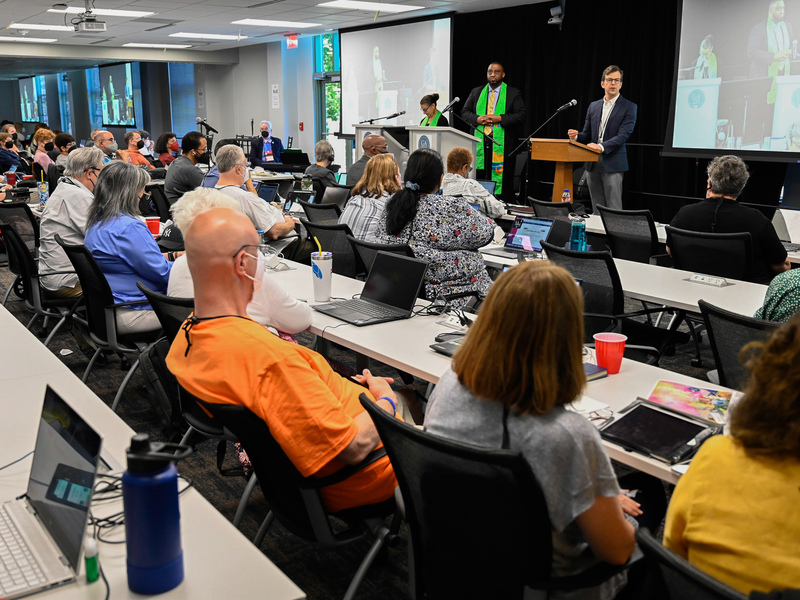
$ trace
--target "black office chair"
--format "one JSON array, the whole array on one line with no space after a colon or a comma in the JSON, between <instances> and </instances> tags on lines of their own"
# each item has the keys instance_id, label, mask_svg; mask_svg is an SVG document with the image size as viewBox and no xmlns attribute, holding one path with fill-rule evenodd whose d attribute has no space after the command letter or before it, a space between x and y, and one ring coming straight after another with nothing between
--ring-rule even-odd
<instances>
[{"instance_id":1,"label":"black office chair","mask_svg":"<svg viewBox=\"0 0 800 600\"><path fill-rule=\"evenodd\" d=\"M65 165L58 165L54 164L49 165L47 172L47 179L49 186L49 194L52 195L55 191L59 183L60 178L64 175L65 169Z\"/></svg>"},{"instance_id":2,"label":"black office chair","mask_svg":"<svg viewBox=\"0 0 800 600\"><path fill-rule=\"evenodd\" d=\"M717 369L720 384L733 389L742 390L747 382L749 375L747 368L740 362L739 355L742 348L749 342L765 340L782 324L737 314L717 307L701 299L698 303L704 320Z\"/></svg>"},{"instance_id":3,"label":"black office chair","mask_svg":"<svg viewBox=\"0 0 800 600\"><path fill-rule=\"evenodd\" d=\"M574 212L574 208L572 204L567 202L553 202L536 200L531 198L529 200L534 212L537 217L552 218L559 216L563 216L568 217L570 213Z\"/></svg>"},{"instance_id":4,"label":"black office chair","mask_svg":"<svg viewBox=\"0 0 800 600\"><path fill-rule=\"evenodd\" d=\"M636 321L632 317L661 312L662 308L648 309L624 313L624 296L619 275L610 252L606 251L575 251L557 247L547 242L541 242L550 261L568 270L580 284L584 297L584 315L586 342L593 343L593 334L605 331L616 331L629 337L625 349L626 357L651 364L656 364L667 347L675 343L688 341L688 334L676 332L681 319L674 320L669 329L663 329Z\"/></svg>"},{"instance_id":5,"label":"black office chair","mask_svg":"<svg viewBox=\"0 0 800 600\"><path fill-rule=\"evenodd\" d=\"M138 301L115 303L111 289L105 276L94 258L84 245L67 245L57 233L55 239L64 249L78 276L86 303L88 327L90 338L98 346L81 379L85 383L101 352L111 351L124 355L134 355L135 359L122 382L110 407L115 411L126 387L139 365L139 355L153 342L163 335L162 330L127 334L117 333L116 308L147 304L147 301Z\"/></svg>"},{"instance_id":6,"label":"black office chair","mask_svg":"<svg viewBox=\"0 0 800 600\"><path fill-rule=\"evenodd\" d=\"M612 256L623 259L643 263L650 263L650 258L658 254L664 254L659 249L658 237L654 220L649 210L623 210L597 205L597 209L602 219Z\"/></svg>"},{"instance_id":7,"label":"black office chair","mask_svg":"<svg viewBox=\"0 0 800 600\"><path fill-rule=\"evenodd\" d=\"M343 211L350 196L350 188L343 186L329 186L325 188L322 198L322 205L331 204L336 205Z\"/></svg>"},{"instance_id":8,"label":"black office chair","mask_svg":"<svg viewBox=\"0 0 800 600\"><path fill-rule=\"evenodd\" d=\"M170 205L166 196L163 183L148 183L145 188L146 192L151 194L151 200L159 217L161 222L165 222L171 218Z\"/></svg>"},{"instance_id":9,"label":"black office chair","mask_svg":"<svg viewBox=\"0 0 800 600\"><path fill-rule=\"evenodd\" d=\"M215 404L197 400L227 430L238 438L247 452L260 483L261 488L274 516L287 530L303 539L334 548L365 540L370 541L371 546L353 578L344 598L352 600L369 568L385 545L394 543L401 519L395 514L390 529L385 522L385 517L395 512L394 500L333 513L327 512L323 505L319 490L344 480L386 454L383 449L373 451L361 464L344 468L327 477L302 477L273 437L267 424L244 406ZM333 531L330 516L339 518L350 526L343 531ZM264 521L254 543L260 545L272 520Z\"/></svg>"},{"instance_id":10,"label":"black office chair","mask_svg":"<svg viewBox=\"0 0 800 600\"><path fill-rule=\"evenodd\" d=\"M640 597L656 600L747 600L748 596L733 589L702 571L666 548L645 528L640 528L636 534L637 542L644 555L649 568L649 576L640 592Z\"/></svg>"},{"instance_id":11,"label":"black office chair","mask_svg":"<svg viewBox=\"0 0 800 600\"><path fill-rule=\"evenodd\" d=\"M22 299L27 310L31 311L33 315L27 325L27 329L31 329L37 317L43 317L45 328L49 319L55 319L56 323L43 343L46 347L62 327L74 319L86 327L86 322L75 315L76 310L83 302L83 297L71 298L54 298L49 296L47 290L41 286L37 265L31 253L12 225L0 223L0 234L5 244L10 267L14 273L18 271L21 284L20 289L23 294ZM58 271L50 274L74 274L74 271Z\"/></svg>"},{"instance_id":12,"label":"black office chair","mask_svg":"<svg viewBox=\"0 0 800 600\"><path fill-rule=\"evenodd\" d=\"M751 234L747 232L739 233L712 233L689 231L667 226L666 229L669 241L669 245L675 268L682 270L726 278L749 281L752 276L752 261L753 255Z\"/></svg>"},{"instance_id":13,"label":"black office chair","mask_svg":"<svg viewBox=\"0 0 800 600\"><path fill-rule=\"evenodd\" d=\"M551 578L552 552L552 527L545 498L528 463L521 453L505 450L480 448L452 441L424 432L393 417L362 393L360 401L373 420L392 463L402 496L405 517L410 533L409 584L412 598L521 599L526 585L534 589L578 589L598 585L623 569L606 564L600 564L576 576Z\"/></svg>"},{"instance_id":14,"label":"black office chair","mask_svg":"<svg viewBox=\"0 0 800 600\"><path fill-rule=\"evenodd\" d=\"M0 203L0 223L11 225L24 244L34 257L38 256L39 243L39 225L33 215L29 206L24 202L13 202L9 203ZM10 272L16 276L8 287L4 295L2 303L4 306L13 290L20 299L27 295L23 288L24 284L20 267L17 263L9 260L8 264Z\"/></svg>"},{"instance_id":15,"label":"black office chair","mask_svg":"<svg viewBox=\"0 0 800 600\"><path fill-rule=\"evenodd\" d=\"M298 203L303 209L308 220L313 223L330 224L336 224L342 212L339 206L334 203L325 204L315 203L310 203L303 201L298 201Z\"/></svg>"},{"instance_id":16,"label":"black office chair","mask_svg":"<svg viewBox=\"0 0 800 600\"><path fill-rule=\"evenodd\" d=\"M350 228L345 224L312 223L301 217L300 221L307 230L309 239L317 238L324 252L333 252L333 272L344 276L354 278L358 275L357 268L357 262L355 251L346 236L353 236Z\"/></svg>"},{"instance_id":17,"label":"black office chair","mask_svg":"<svg viewBox=\"0 0 800 600\"><path fill-rule=\"evenodd\" d=\"M380 250L414 258L414 252L408 244L385 244L369 242L357 239L351 235L347 235L346 238L351 244L356 255L357 263L356 269L359 276L366 276L372 267L375 257ZM424 298L424 285L420 291L420 297Z\"/></svg>"}]
</instances>

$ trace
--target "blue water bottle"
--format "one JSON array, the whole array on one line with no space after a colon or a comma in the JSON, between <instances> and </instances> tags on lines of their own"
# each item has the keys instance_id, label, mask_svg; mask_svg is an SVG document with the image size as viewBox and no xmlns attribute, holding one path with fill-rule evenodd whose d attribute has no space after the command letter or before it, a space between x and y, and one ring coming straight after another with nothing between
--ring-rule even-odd
<instances>
[{"instance_id":1,"label":"blue water bottle","mask_svg":"<svg viewBox=\"0 0 800 600\"><path fill-rule=\"evenodd\" d=\"M570 250L585 251L587 243L586 238L585 222L582 220L576 220L571 223L570 246Z\"/></svg>"},{"instance_id":2,"label":"blue water bottle","mask_svg":"<svg viewBox=\"0 0 800 600\"><path fill-rule=\"evenodd\" d=\"M151 443L148 434L137 434L132 438L130 447L127 451L127 468L122 479L125 526L126 532L128 585L131 591L141 594L158 594L172 589L181 583L184 577L183 557L181 540L176 461L191 454L191 448L180 444Z\"/></svg>"}]
</instances>

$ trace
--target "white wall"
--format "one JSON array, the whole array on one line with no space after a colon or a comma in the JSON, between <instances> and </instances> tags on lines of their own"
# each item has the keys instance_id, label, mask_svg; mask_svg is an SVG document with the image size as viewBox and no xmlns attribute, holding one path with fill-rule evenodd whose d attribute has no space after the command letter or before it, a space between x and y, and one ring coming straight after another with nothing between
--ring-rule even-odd
<instances>
[{"instance_id":1,"label":"white wall","mask_svg":"<svg viewBox=\"0 0 800 600\"><path fill-rule=\"evenodd\" d=\"M294 138L294 148L301 148L308 153L313 163L313 151L316 141L315 136L314 85L313 75L314 71L313 37L300 37L298 49L282 49L283 97L282 101L284 130L287 136L291 134ZM299 122L304 122L304 131L299 131Z\"/></svg>"}]
</instances>

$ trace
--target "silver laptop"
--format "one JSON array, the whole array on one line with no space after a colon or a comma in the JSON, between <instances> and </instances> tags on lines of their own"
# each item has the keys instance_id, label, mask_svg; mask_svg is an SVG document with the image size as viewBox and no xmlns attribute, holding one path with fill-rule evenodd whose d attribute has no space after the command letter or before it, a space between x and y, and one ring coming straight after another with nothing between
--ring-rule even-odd
<instances>
[{"instance_id":1,"label":"silver laptop","mask_svg":"<svg viewBox=\"0 0 800 600\"><path fill-rule=\"evenodd\" d=\"M512 259L516 259L522 254L542 252L541 242L547 240L553 227L553 219L534 217L516 217L514 224L508 234L504 247L500 249L489 249L481 251L487 254Z\"/></svg>"},{"instance_id":2,"label":"silver laptop","mask_svg":"<svg viewBox=\"0 0 800 600\"><path fill-rule=\"evenodd\" d=\"M791 237L784 217L780 209L776 209L772 220L772 224L779 239L787 252L797 252L800 248L800 244L794 243L791 242Z\"/></svg>"},{"instance_id":3,"label":"silver laptop","mask_svg":"<svg viewBox=\"0 0 800 600\"><path fill-rule=\"evenodd\" d=\"M413 308L424 280L428 265L426 261L415 258L387 252L379 251L376 255L359 299L353 299L312 306L317 311L358 326L368 325L408 318L412 315Z\"/></svg>"},{"instance_id":4,"label":"silver laptop","mask_svg":"<svg viewBox=\"0 0 800 600\"><path fill-rule=\"evenodd\" d=\"M100 457L101 437L48 385L38 426L38 432L26 495L0 505L0 597L11 600L75 581L89 514L90 503Z\"/></svg>"}]
</instances>

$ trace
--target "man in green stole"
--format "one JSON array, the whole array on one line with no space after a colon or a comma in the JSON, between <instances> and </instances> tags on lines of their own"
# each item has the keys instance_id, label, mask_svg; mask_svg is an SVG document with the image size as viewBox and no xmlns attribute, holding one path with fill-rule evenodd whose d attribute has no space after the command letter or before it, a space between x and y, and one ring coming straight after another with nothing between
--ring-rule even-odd
<instances>
[{"instance_id":1,"label":"man in green stole","mask_svg":"<svg viewBox=\"0 0 800 600\"><path fill-rule=\"evenodd\" d=\"M474 133L478 140L476 156L476 166L479 177L493 180L497 183L496 195L502 195L506 201L513 199L513 167L509 169L509 175L504 185L504 173L505 153L517 146L517 138L527 119L526 109L519 90L508 86L504 83L505 71L500 63L494 62L489 65L487 72L487 85L474 88L465 102L462 112L463 119L475 127Z\"/></svg>"}]
</instances>

